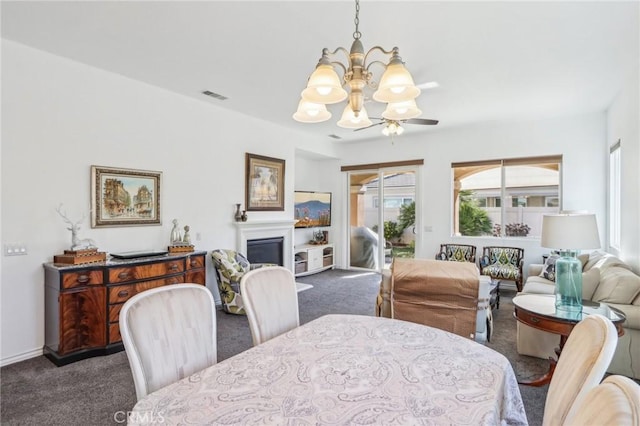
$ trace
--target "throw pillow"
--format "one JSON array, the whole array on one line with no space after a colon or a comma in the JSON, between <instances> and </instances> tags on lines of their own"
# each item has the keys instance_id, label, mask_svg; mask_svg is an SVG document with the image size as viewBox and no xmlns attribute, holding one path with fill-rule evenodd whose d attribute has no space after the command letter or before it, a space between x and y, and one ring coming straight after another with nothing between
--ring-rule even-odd
<instances>
[{"instance_id":1,"label":"throw pillow","mask_svg":"<svg viewBox=\"0 0 640 426\"><path fill-rule=\"evenodd\" d=\"M592 300L593 295L600 282L600 268L592 268L582 274L582 283L583 299Z\"/></svg>"},{"instance_id":2,"label":"throw pillow","mask_svg":"<svg viewBox=\"0 0 640 426\"><path fill-rule=\"evenodd\" d=\"M547 257L542 270L539 276L543 277L548 280L555 282L555 266L556 260L561 256L553 254Z\"/></svg>"}]
</instances>

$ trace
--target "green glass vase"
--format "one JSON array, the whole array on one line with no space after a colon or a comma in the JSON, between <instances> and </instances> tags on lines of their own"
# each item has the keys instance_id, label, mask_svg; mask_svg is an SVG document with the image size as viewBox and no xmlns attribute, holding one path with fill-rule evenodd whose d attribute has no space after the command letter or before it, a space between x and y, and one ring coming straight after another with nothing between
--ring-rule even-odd
<instances>
[{"instance_id":1,"label":"green glass vase","mask_svg":"<svg viewBox=\"0 0 640 426\"><path fill-rule=\"evenodd\" d=\"M555 264L556 277L555 300L556 311L559 315L574 319L580 319L582 311L582 263L577 257L577 251L573 250L562 250Z\"/></svg>"}]
</instances>

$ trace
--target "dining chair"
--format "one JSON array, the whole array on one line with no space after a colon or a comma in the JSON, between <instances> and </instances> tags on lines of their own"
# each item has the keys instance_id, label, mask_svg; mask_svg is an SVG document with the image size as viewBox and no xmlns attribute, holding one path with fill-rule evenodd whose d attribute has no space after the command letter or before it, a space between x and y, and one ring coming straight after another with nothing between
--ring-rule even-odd
<instances>
[{"instance_id":1,"label":"dining chair","mask_svg":"<svg viewBox=\"0 0 640 426\"><path fill-rule=\"evenodd\" d=\"M608 377L600 384L588 392L576 410L575 416L564 423L568 426L599 425L624 426L635 426L640 425L640 385L628 377L617 375L613 375Z\"/></svg>"},{"instance_id":2,"label":"dining chair","mask_svg":"<svg viewBox=\"0 0 640 426\"><path fill-rule=\"evenodd\" d=\"M257 269L247 273L242 277L240 285L254 346L258 345L264 342L299 326L298 295L294 276L287 268L277 266L267 268Z\"/></svg>"},{"instance_id":3,"label":"dining chair","mask_svg":"<svg viewBox=\"0 0 640 426\"><path fill-rule=\"evenodd\" d=\"M548 389L543 417L543 426L563 425L567 419L572 419L575 415L586 394L600 383L613 357L617 344L618 336L617 331L612 322L603 316L595 314L586 316L574 327L566 342L560 355Z\"/></svg>"},{"instance_id":4,"label":"dining chair","mask_svg":"<svg viewBox=\"0 0 640 426\"><path fill-rule=\"evenodd\" d=\"M216 320L215 303L210 291L204 285L186 283L163 286L144 291L130 298L122 307L119 317L120 332L133 377L138 400L159 389L217 363Z\"/></svg>"}]
</instances>

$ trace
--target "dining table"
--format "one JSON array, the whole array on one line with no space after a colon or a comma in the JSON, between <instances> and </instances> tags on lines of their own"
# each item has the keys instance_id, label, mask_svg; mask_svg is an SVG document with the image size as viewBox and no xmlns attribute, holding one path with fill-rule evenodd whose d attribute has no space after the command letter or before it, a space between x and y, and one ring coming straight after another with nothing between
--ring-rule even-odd
<instances>
[{"instance_id":1,"label":"dining table","mask_svg":"<svg viewBox=\"0 0 640 426\"><path fill-rule=\"evenodd\" d=\"M331 314L323 316L154 392L139 400L128 416L128 424L199 425L243 425L247 424L292 425L424 424L429 425L527 425L527 418L515 374L507 358L494 350L471 340L436 328L401 320L371 316Z\"/></svg>"}]
</instances>

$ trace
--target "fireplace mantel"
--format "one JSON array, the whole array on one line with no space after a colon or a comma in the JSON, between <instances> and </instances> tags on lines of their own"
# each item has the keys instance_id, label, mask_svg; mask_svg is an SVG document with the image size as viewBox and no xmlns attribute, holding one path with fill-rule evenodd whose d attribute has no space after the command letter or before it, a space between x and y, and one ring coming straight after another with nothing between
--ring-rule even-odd
<instances>
[{"instance_id":1,"label":"fireplace mantel","mask_svg":"<svg viewBox=\"0 0 640 426\"><path fill-rule=\"evenodd\" d=\"M243 253L247 253L247 240L280 237L284 237L283 246L283 266L293 272L293 245L294 228L295 220L272 220L269 221L236 222L237 236L237 251Z\"/></svg>"}]
</instances>

